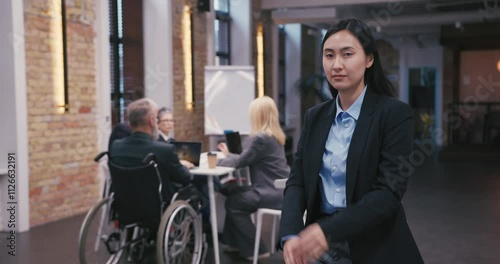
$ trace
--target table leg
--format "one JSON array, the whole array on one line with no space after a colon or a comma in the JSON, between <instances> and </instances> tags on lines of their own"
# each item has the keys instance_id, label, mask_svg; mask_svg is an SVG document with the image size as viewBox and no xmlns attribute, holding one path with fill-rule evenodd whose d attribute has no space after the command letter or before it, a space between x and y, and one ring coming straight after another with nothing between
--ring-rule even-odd
<instances>
[{"instance_id":1,"label":"table leg","mask_svg":"<svg viewBox=\"0 0 500 264\"><path fill-rule=\"evenodd\" d=\"M213 176L209 175L207 179L208 183L209 196L210 208L210 215L212 231L213 243L213 247L215 259L215 263L218 264L220 263L219 248L218 239L217 220L216 211L215 198L214 189Z\"/></svg>"},{"instance_id":2,"label":"table leg","mask_svg":"<svg viewBox=\"0 0 500 264\"><path fill-rule=\"evenodd\" d=\"M241 173L241 169L237 171L233 171L232 174L233 176L236 175L236 181L238 186L242 186Z\"/></svg>"}]
</instances>

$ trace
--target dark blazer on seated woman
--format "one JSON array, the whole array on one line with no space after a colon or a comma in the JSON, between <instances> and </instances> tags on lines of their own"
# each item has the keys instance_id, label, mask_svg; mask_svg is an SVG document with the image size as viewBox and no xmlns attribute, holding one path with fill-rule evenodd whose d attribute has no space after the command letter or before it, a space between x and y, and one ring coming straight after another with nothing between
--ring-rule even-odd
<instances>
[{"instance_id":1,"label":"dark blazer on seated woman","mask_svg":"<svg viewBox=\"0 0 500 264\"><path fill-rule=\"evenodd\" d=\"M306 226L318 222L329 243L347 241L352 259L352 263L423 263L418 249L408 225L401 201L405 192L409 175L402 166L412 151L413 117L412 109L408 105L390 97L374 93L371 89L366 89L366 93L357 124L354 131L348 153L346 171L346 208L331 216L326 216L321 213L320 170L327 137L338 110L334 99L309 109L305 115L303 128L294 159L292 170L285 189L280 231L280 238L300 233L305 227L301 217L307 209Z\"/></svg>"},{"instance_id":2,"label":"dark blazer on seated woman","mask_svg":"<svg viewBox=\"0 0 500 264\"><path fill-rule=\"evenodd\" d=\"M171 137L168 137L166 140L165 138L161 133L158 138L159 143L160 142L171 143L175 142L175 139Z\"/></svg>"},{"instance_id":3,"label":"dark blazer on seated woman","mask_svg":"<svg viewBox=\"0 0 500 264\"><path fill-rule=\"evenodd\" d=\"M132 130L128 124L126 123L118 123L113 129L110 135L108 145L108 150L112 149L111 148L111 146L115 140L130 136L132 134Z\"/></svg>"}]
</instances>

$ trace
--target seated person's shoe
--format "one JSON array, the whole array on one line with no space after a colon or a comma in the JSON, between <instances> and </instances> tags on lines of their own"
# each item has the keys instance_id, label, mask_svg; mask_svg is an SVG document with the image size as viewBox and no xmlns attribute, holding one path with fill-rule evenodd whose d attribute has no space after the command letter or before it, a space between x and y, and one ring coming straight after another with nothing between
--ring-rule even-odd
<instances>
[{"instance_id":1,"label":"seated person's shoe","mask_svg":"<svg viewBox=\"0 0 500 264\"><path fill-rule=\"evenodd\" d=\"M258 259L260 259L269 258L270 256L270 252L268 252L258 255ZM251 257L247 257L244 259L251 261L253 261L253 256L249 256Z\"/></svg>"}]
</instances>

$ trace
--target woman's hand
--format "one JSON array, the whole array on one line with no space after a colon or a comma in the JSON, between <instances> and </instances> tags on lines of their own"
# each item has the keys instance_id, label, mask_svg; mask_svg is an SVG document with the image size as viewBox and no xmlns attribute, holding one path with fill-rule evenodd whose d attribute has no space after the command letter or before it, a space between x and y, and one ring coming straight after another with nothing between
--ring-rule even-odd
<instances>
[{"instance_id":1,"label":"woman's hand","mask_svg":"<svg viewBox=\"0 0 500 264\"><path fill-rule=\"evenodd\" d=\"M311 261L314 261L318 259L325 253L328 248L328 243L324 233L319 224L315 223L310 225L305 229L298 234L301 240L302 245L302 249L304 253L302 257L303 257L303 262L307 263Z\"/></svg>"},{"instance_id":2,"label":"woman's hand","mask_svg":"<svg viewBox=\"0 0 500 264\"><path fill-rule=\"evenodd\" d=\"M284 260L286 264L301 264L303 263L304 253L302 249L303 247L300 237L294 237L287 240L286 240L283 246L283 252Z\"/></svg>"},{"instance_id":3,"label":"woman's hand","mask_svg":"<svg viewBox=\"0 0 500 264\"><path fill-rule=\"evenodd\" d=\"M228 148L226 144L227 143L222 142L218 144L217 147L224 155L226 157L228 156L229 152Z\"/></svg>"}]
</instances>

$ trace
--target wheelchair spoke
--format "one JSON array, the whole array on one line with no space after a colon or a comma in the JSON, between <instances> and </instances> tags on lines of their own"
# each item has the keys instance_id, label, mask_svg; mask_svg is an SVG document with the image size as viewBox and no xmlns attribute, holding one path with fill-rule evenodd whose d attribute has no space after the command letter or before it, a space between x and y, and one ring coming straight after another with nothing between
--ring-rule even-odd
<instances>
[{"instance_id":1,"label":"wheelchair spoke","mask_svg":"<svg viewBox=\"0 0 500 264\"><path fill-rule=\"evenodd\" d=\"M156 253L165 261L160 263L175 264L190 264L199 263L202 255L202 243L201 218L193 208L189 204L184 201L177 201L169 207L162 218L161 231L157 234L165 239L159 239L160 242L164 242L158 248L164 251L163 253L159 252Z\"/></svg>"},{"instance_id":2,"label":"wheelchair spoke","mask_svg":"<svg viewBox=\"0 0 500 264\"><path fill-rule=\"evenodd\" d=\"M98 264L107 263L112 264L118 262L122 255L122 251L118 249L122 239L121 231L115 227L114 222L110 217L109 210L110 198L105 198L100 203L90 210L85 219L80 230L79 245L79 253L80 263L87 264ZM110 246L111 251L109 251L106 245Z\"/></svg>"}]
</instances>

